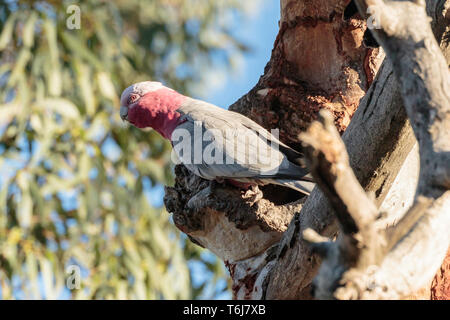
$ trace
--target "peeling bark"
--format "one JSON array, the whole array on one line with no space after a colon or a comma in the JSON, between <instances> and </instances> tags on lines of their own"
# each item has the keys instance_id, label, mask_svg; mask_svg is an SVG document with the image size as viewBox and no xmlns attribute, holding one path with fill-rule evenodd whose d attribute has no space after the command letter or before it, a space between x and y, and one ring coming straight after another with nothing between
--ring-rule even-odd
<instances>
[{"instance_id":1,"label":"peeling bark","mask_svg":"<svg viewBox=\"0 0 450 320\"><path fill-rule=\"evenodd\" d=\"M436 300L450 300L450 249L449 247L445 260L436 274L433 280L431 287L431 299Z\"/></svg>"},{"instance_id":2,"label":"peeling bark","mask_svg":"<svg viewBox=\"0 0 450 320\"><path fill-rule=\"evenodd\" d=\"M366 48L361 44L366 27L364 22L357 14L344 21L342 17L346 4L338 1L312 1L303 3L295 1L281 1L281 11L280 32L275 42L271 60L266 67L264 74L255 88L229 108L243 113L267 128L280 128L280 138L293 146L300 147L298 134L308 126L322 108L332 110L336 117L336 124L340 131L344 131L361 98L370 84L383 57L379 50ZM165 205L174 215L175 224L195 241L211 250L224 260L235 262L258 254L279 241L295 213L299 212L302 195L280 187L268 186L255 191L242 192L230 186L209 182L194 176L180 166L176 170L176 185L166 189ZM242 240L248 241L243 250Z\"/></svg>"}]
</instances>

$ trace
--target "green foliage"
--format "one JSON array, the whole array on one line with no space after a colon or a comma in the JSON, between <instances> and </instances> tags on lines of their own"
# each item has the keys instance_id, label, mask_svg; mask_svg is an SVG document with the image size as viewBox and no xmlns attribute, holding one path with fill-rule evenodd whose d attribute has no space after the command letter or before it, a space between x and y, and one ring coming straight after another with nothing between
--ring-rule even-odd
<instances>
[{"instance_id":1,"label":"green foliage","mask_svg":"<svg viewBox=\"0 0 450 320\"><path fill-rule=\"evenodd\" d=\"M2 297L57 298L66 283L68 265L80 265L82 272L81 289L71 291L72 298L111 298L164 299L193 298L202 293L202 288L193 288L186 260L201 260L200 248L188 242L173 225L165 209L152 207L145 193L145 184L154 185L171 183L170 146L153 131L144 132L125 125L119 118L119 96L121 91L132 83L148 79L159 80L174 88L189 94L193 83L202 84L208 71L228 66L244 47L230 35L227 17L240 9L239 0L157 0L80 1L81 15L81 29L69 30L66 26L67 8L73 1L9 1L0 3L0 191L0 284ZM204 262L218 279L223 271L216 262Z\"/></svg>"}]
</instances>

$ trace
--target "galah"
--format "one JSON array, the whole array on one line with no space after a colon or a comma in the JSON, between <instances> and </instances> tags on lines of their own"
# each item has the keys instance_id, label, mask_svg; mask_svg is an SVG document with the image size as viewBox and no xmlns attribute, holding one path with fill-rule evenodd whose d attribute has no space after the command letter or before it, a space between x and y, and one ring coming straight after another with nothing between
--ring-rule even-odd
<instances>
[{"instance_id":1,"label":"galah","mask_svg":"<svg viewBox=\"0 0 450 320\"><path fill-rule=\"evenodd\" d=\"M228 181L236 185L258 185L275 184L288 187L306 194L310 193L315 184L303 165L302 154L281 142L277 137L250 119L241 114L223 109L212 104L183 95L157 82L147 81L134 84L124 90L121 96L120 118L139 128L152 128L172 143L173 150L180 162L184 164L191 172L207 180Z\"/></svg>"}]
</instances>

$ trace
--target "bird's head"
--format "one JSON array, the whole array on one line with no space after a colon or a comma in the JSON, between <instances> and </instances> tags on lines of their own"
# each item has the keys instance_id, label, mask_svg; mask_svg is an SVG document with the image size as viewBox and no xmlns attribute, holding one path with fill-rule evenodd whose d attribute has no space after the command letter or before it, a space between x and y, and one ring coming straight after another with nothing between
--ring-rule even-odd
<instances>
[{"instance_id":1,"label":"bird's head","mask_svg":"<svg viewBox=\"0 0 450 320\"><path fill-rule=\"evenodd\" d=\"M163 86L160 82L147 81L134 84L125 89L121 96L120 117L124 120L139 128L145 128L150 127L158 131L164 136L166 136L167 126L171 124L173 119L177 117L176 111L187 98L174 90Z\"/></svg>"}]
</instances>

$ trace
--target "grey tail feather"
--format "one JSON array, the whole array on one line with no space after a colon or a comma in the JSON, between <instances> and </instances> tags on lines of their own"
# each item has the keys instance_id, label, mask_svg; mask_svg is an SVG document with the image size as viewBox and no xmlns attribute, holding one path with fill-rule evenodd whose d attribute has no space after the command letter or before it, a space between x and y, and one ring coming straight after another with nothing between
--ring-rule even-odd
<instances>
[{"instance_id":1,"label":"grey tail feather","mask_svg":"<svg viewBox=\"0 0 450 320\"><path fill-rule=\"evenodd\" d=\"M312 191L316 184L312 182L308 181L293 180L275 179L274 178L273 182L280 185L285 186L303 193L307 195L309 195Z\"/></svg>"}]
</instances>

